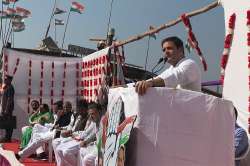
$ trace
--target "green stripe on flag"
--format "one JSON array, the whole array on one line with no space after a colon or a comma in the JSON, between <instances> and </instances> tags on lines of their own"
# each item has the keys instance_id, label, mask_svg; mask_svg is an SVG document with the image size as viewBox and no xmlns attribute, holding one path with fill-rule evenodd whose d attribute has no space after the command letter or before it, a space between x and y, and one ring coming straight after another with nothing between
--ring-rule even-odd
<instances>
[{"instance_id":1,"label":"green stripe on flag","mask_svg":"<svg viewBox=\"0 0 250 166\"><path fill-rule=\"evenodd\" d=\"M71 7L70 11L76 12L80 14L81 14L81 11L72 7Z\"/></svg>"}]
</instances>

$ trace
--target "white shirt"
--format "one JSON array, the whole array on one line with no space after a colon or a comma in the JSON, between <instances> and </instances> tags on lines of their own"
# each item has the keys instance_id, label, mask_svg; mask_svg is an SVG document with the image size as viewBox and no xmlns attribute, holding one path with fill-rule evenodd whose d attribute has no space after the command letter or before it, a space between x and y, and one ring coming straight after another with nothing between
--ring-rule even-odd
<instances>
[{"instance_id":1,"label":"white shirt","mask_svg":"<svg viewBox=\"0 0 250 166\"><path fill-rule=\"evenodd\" d=\"M171 66L157 77L163 79L166 87L175 88L179 87L180 88L195 91L201 91L201 73L199 68L197 64L193 60L185 58L183 58L175 65L177 66Z\"/></svg>"}]
</instances>

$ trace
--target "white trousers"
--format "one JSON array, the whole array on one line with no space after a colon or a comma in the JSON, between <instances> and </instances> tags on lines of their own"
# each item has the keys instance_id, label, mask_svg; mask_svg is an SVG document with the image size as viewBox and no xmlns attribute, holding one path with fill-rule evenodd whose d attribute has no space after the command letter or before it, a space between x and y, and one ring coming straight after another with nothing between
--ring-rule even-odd
<instances>
[{"instance_id":1,"label":"white trousers","mask_svg":"<svg viewBox=\"0 0 250 166\"><path fill-rule=\"evenodd\" d=\"M87 146L86 148L82 147L81 149L80 147L79 154L79 159L78 163L79 162L78 166L93 166L97 165L97 155L98 157L97 148L95 144L93 145Z\"/></svg>"},{"instance_id":2,"label":"white trousers","mask_svg":"<svg viewBox=\"0 0 250 166\"><path fill-rule=\"evenodd\" d=\"M48 142L48 141L53 139L55 130L52 131L48 130L50 129L41 125L35 125L33 128L31 139L29 143L23 150L18 153L22 159L29 156L34 153L37 149L37 148L41 147L44 143Z\"/></svg>"},{"instance_id":3,"label":"white trousers","mask_svg":"<svg viewBox=\"0 0 250 166\"><path fill-rule=\"evenodd\" d=\"M59 163L62 163L61 158L60 158L58 153L57 148L61 143L65 143L74 140L70 137L66 137L68 138L59 137L61 138L57 138L52 141L52 145L54 152L57 165L59 165Z\"/></svg>"},{"instance_id":4,"label":"white trousers","mask_svg":"<svg viewBox=\"0 0 250 166\"><path fill-rule=\"evenodd\" d=\"M57 161L57 166L76 166L77 164L77 156L79 152L80 148L80 141L72 140L71 140L67 142L61 142L54 151L57 151L54 153L56 153L58 158Z\"/></svg>"}]
</instances>

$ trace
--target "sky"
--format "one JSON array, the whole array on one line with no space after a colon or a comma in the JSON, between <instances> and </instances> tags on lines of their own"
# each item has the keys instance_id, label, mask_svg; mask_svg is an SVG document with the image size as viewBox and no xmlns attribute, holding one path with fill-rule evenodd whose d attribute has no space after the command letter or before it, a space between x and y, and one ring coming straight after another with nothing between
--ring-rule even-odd
<instances>
[{"instance_id":1,"label":"sky","mask_svg":"<svg viewBox=\"0 0 250 166\"><path fill-rule=\"evenodd\" d=\"M180 15L203 7L213 2L213 0L114 0L110 27L115 28L115 38L118 40L124 40L136 35L141 34L148 30L150 25L157 27L170 21L177 19ZM220 58L223 50L224 36L225 32L224 27L224 12L222 7L218 7L205 13L190 19L192 26L200 47L206 59L208 66L208 72L202 72L203 81L215 80L219 79L220 71ZM83 14L71 13L70 17L64 45L72 44L90 48L96 48L96 42L89 41L90 38L102 38L106 36L110 4L111 0L76 0L85 6ZM25 48L32 49L36 48L44 37L54 3L54 0L19 0L16 5L30 10L32 14L30 18L25 19L26 28L25 31L15 33L14 47L19 48ZM162 53L160 44L162 39L168 36L179 36L185 42L187 38L187 31L181 22L179 24L164 30L157 34L156 40L151 38L149 44L149 50L147 70L151 71L152 68L163 54ZM125 53L126 63L135 64L144 68L146 56L148 37L144 39L125 45ZM69 0L57 0L57 7L68 11L72 2ZM61 46L62 39L65 26L57 26L57 40ZM186 52L186 56L196 61L200 66L203 71L202 65L193 49L191 53ZM53 39L55 36L55 28L53 22L49 34ZM62 14L56 18L66 20L68 14Z\"/></svg>"}]
</instances>

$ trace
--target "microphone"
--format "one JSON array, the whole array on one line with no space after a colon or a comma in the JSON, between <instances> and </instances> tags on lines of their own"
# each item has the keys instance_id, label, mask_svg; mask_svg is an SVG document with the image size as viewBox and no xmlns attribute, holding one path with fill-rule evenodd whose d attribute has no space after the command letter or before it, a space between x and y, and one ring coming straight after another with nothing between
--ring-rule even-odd
<instances>
[{"instance_id":1,"label":"microphone","mask_svg":"<svg viewBox=\"0 0 250 166\"><path fill-rule=\"evenodd\" d=\"M164 59L163 57L159 59L157 63L157 65L161 63Z\"/></svg>"},{"instance_id":2,"label":"microphone","mask_svg":"<svg viewBox=\"0 0 250 166\"><path fill-rule=\"evenodd\" d=\"M161 63L163 61L164 61L164 65L168 60L168 58L167 57L163 57L159 59L157 63L157 65Z\"/></svg>"},{"instance_id":3,"label":"microphone","mask_svg":"<svg viewBox=\"0 0 250 166\"><path fill-rule=\"evenodd\" d=\"M168 59L165 57L161 57L158 61L156 65L154 67L153 66L152 73L154 73L154 69L161 63L164 61L164 65L166 63Z\"/></svg>"},{"instance_id":4,"label":"microphone","mask_svg":"<svg viewBox=\"0 0 250 166\"><path fill-rule=\"evenodd\" d=\"M162 58L164 59L164 65L168 60L168 58L166 57Z\"/></svg>"}]
</instances>

